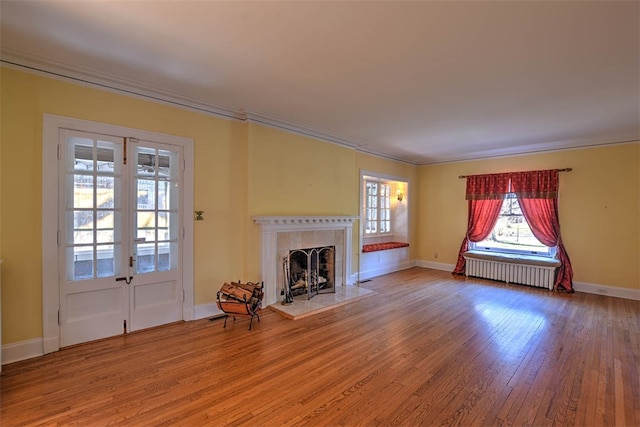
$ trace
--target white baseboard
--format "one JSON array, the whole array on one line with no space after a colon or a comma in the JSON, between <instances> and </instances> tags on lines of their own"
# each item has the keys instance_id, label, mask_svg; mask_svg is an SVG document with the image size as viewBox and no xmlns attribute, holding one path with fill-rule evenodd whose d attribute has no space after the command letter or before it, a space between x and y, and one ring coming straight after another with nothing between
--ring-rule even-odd
<instances>
[{"instance_id":1,"label":"white baseboard","mask_svg":"<svg viewBox=\"0 0 640 427\"><path fill-rule=\"evenodd\" d=\"M49 342L45 342L41 336L38 338L2 345L1 358L2 356L1 364L3 365L20 361L36 357L42 356L46 353L50 353L59 350L57 338ZM223 314L214 303L199 305L194 307L194 320L218 316Z\"/></svg>"},{"instance_id":2,"label":"white baseboard","mask_svg":"<svg viewBox=\"0 0 640 427\"><path fill-rule=\"evenodd\" d=\"M614 297L635 300L640 300L640 289L631 289L591 283L574 281L573 286L575 291L580 292L604 295Z\"/></svg>"},{"instance_id":3,"label":"white baseboard","mask_svg":"<svg viewBox=\"0 0 640 427\"><path fill-rule=\"evenodd\" d=\"M417 266L425 268L428 268L438 270L451 272L454 270L455 266L454 264L449 264L430 261L427 261L422 260L418 261Z\"/></svg>"},{"instance_id":4,"label":"white baseboard","mask_svg":"<svg viewBox=\"0 0 640 427\"><path fill-rule=\"evenodd\" d=\"M609 296L635 300L640 300L640 289L633 289L617 287L606 285L590 283L586 282L574 281L573 285L575 292L580 292L604 295ZM421 260L416 263L420 267L429 268L439 270L452 272L456 265Z\"/></svg>"},{"instance_id":5,"label":"white baseboard","mask_svg":"<svg viewBox=\"0 0 640 427\"><path fill-rule=\"evenodd\" d=\"M35 338L32 339L15 343L6 344L2 346L2 365L3 365L44 355L43 348L43 338Z\"/></svg>"},{"instance_id":6,"label":"white baseboard","mask_svg":"<svg viewBox=\"0 0 640 427\"><path fill-rule=\"evenodd\" d=\"M219 316L224 314L217 306L215 302L200 305L196 305L194 311L194 319L192 320L197 320L205 318L214 317Z\"/></svg>"},{"instance_id":7,"label":"white baseboard","mask_svg":"<svg viewBox=\"0 0 640 427\"><path fill-rule=\"evenodd\" d=\"M359 279L360 281L369 279L386 274L411 268L416 266L416 262L411 260L410 261L400 262L402 263L387 264L377 268L364 271L360 271ZM356 273L355 281L359 280Z\"/></svg>"},{"instance_id":8,"label":"white baseboard","mask_svg":"<svg viewBox=\"0 0 640 427\"><path fill-rule=\"evenodd\" d=\"M585 282L575 281L573 283L574 290L578 292L597 294L634 300L640 300L640 289L632 289ZM420 267L452 272L456 265L441 263L421 260L416 263Z\"/></svg>"}]
</instances>

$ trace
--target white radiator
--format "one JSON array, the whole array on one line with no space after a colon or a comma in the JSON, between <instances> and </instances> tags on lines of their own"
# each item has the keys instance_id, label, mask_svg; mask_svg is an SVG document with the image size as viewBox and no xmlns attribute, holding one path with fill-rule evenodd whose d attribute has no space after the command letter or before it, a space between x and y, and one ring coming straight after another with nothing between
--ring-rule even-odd
<instances>
[{"instance_id":1,"label":"white radiator","mask_svg":"<svg viewBox=\"0 0 640 427\"><path fill-rule=\"evenodd\" d=\"M556 266L542 266L502 262L491 260L466 258L466 276L476 277L501 281L508 283L512 283L523 284L553 290L555 277Z\"/></svg>"}]
</instances>

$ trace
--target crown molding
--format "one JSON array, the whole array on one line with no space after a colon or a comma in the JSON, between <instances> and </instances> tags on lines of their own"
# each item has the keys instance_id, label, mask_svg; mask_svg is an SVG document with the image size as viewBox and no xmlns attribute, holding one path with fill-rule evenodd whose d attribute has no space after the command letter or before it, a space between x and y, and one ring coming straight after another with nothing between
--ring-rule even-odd
<instances>
[{"instance_id":1,"label":"crown molding","mask_svg":"<svg viewBox=\"0 0 640 427\"><path fill-rule=\"evenodd\" d=\"M0 62L5 66L60 80L67 81L82 85L162 103L177 107L228 119L244 121L246 117L243 111L206 102L152 86L144 85L139 82L121 78L92 69L84 68L68 63L54 60L17 51L3 48L0 52Z\"/></svg>"},{"instance_id":2,"label":"crown molding","mask_svg":"<svg viewBox=\"0 0 640 427\"><path fill-rule=\"evenodd\" d=\"M118 77L93 69L78 67L72 64L43 57L3 47L0 51L0 62L4 66L60 80L168 105L178 108L225 119L257 124L338 145L365 154L414 166L424 166L536 154L609 145L631 143L636 141L640 138L621 138L617 140L567 140L496 149L474 151L440 160L420 158L414 161L393 156L370 147L367 143L355 141L303 125L272 117L261 113L238 108L232 108L215 104L130 80Z\"/></svg>"},{"instance_id":3,"label":"crown molding","mask_svg":"<svg viewBox=\"0 0 640 427\"><path fill-rule=\"evenodd\" d=\"M541 144L542 148L536 149L520 150L516 149L510 150L502 150L501 154L499 150L489 150L473 152L471 155L457 157L447 160L417 163L416 166L433 166L486 160L526 156L564 151L581 150L615 145L636 144L640 144L640 137L628 139L603 141L601 140L586 140L570 145L569 144L553 143Z\"/></svg>"},{"instance_id":4,"label":"crown molding","mask_svg":"<svg viewBox=\"0 0 640 427\"><path fill-rule=\"evenodd\" d=\"M349 148L358 149L365 144L359 143L309 127L268 116L257 112L246 112L246 119L248 122L262 125L278 129L284 130L304 136L315 138Z\"/></svg>"},{"instance_id":5,"label":"crown molding","mask_svg":"<svg viewBox=\"0 0 640 427\"><path fill-rule=\"evenodd\" d=\"M176 107L227 119L242 121L261 125L316 139L386 159L414 165L418 164L368 148L365 144L337 136L317 129L276 118L257 112L231 108L214 104L161 89L111 75L92 69L84 68L68 63L57 61L15 50L3 48L0 52L0 63L8 67L48 77L99 89L162 103Z\"/></svg>"},{"instance_id":6,"label":"crown molding","mask_svg":"<svg viewBox=\"0 0 640 427\"><path fill-rule=\"evenodd\" d=\"M314 138L319 140L355 150L355 151L378 157L411 165L416 166L419 163L407 161L406 159L397 158L373 149L369 148L366 143L357 142L350 140L315 129L305 126L279 119L255 112L246 112L246 120L251 123L255 123L307 137Z\"/></svg>"}]
</instances>

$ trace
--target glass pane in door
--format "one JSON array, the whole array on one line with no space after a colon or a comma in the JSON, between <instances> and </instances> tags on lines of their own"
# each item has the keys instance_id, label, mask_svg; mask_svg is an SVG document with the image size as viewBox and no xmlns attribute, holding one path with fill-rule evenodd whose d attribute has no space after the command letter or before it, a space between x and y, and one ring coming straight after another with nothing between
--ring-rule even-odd
<instances>
[{"instance_id":1,"label":"glass pane in door","mask_svg":"<svg viewBox=\"0 0 640 427\"><path fill-rule=\"evenodd\" d=\"M74 281L113 276L120 273L120 261L115 256L121 252L122 241L121 224L121 208L119 202L122 190L122 164L114 160L122 158L121 146L111 141L103 141L96 137L71 136L66 139L65 194L65 241L67 266L66 270L67 280Z\"/></svg>"},{"instance_id":2,"label":"glass pane in door","mask_svg":"<svg viewBox=\"0 0 640 427\"><path fill-rule=\"evenodd\" d=\"M136 191L136 211L134 216L135 224L136 274L161 271L174 270L178 268L178 248L179 182L178 153L157 148L137 146L135 155L136 161L136 181L134 187Z\"/></svg>"}]
</instances>

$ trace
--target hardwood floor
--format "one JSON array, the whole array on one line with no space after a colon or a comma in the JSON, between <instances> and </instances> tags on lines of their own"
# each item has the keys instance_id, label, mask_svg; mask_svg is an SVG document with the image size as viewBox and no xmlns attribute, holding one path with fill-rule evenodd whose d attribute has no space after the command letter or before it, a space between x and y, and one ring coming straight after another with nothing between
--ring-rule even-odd
<instances>
[{"instance_id":1,"label":"hardwood floor","mask_svg":"<svg viewBox=\"0 0 640 427\"><path fill-rule=\"evenodd\" d=\"M373 279L361 286L374 290L377 294L301 320L291 321L271 311L262 311L262 321L248 331L248 319L240 319L223 330L222 321L205 320L176 324L69 348L43 357L4 366L0 384L1 426L34 425L166 425L195 426L228 424L258 426L304 425L579 425L640 426L640 302L583 293L568 295L515 285L452 277L449 273L416 268Z\"/></svg>"}]
</instances>

